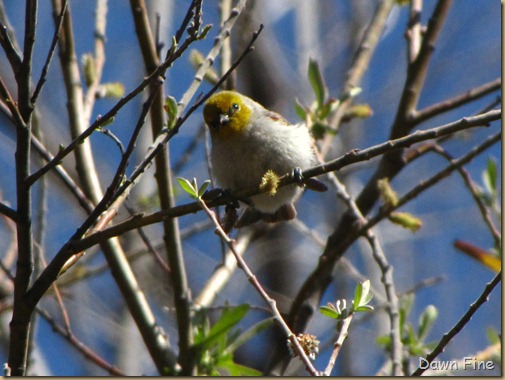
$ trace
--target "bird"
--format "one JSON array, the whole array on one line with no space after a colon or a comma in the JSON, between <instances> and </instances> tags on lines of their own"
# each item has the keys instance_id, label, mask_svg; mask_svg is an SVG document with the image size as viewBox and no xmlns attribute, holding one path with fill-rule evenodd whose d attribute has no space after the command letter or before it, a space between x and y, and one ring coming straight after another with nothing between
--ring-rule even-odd
<instances>
[{"instance_id":1,"label":"bird","mask_svg":"<svg viewBox=\"0 0 505 380\"><path fill-rule=\"evenodd\" d=\"M264 108L261 104L238 92L225 90L214 94L206 102L203 109L204 120L210 131L211 145L210 161L213 176L220 187L233 192L248 188L257 187L270 177L274 179L289 173L299 180L297 184L290 184L274 190L268 194L263 192L250 198L252 202L235 224L234 228L241 228L261 220L270 223L294 219L297 213L293 203L301 196L303 184L301 176L302 171L318 164L314 148L314 141L305 123L291 124L279 114ZM319 191L325 191L326 186L320 182Z\"/></svg>"}]
</instances>

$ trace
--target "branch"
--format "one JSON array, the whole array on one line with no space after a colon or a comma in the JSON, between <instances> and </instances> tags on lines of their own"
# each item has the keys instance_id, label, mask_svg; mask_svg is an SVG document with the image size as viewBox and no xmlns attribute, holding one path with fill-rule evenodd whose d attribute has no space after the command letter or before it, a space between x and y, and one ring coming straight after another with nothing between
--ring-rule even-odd
<instances>
[{"instance_id":1,"label":"branch","mask_svg":"<svg viewBox=\"0 0 505 380\"><path fill-rule=\"evenodd\" d=\"M500 132L488 138L481 144L475 147L466 154L458 159L453 159L450 165L427 180L423 181L410 191L399 199L397 204L393 207L383 208L373 217L369 219L368 223L359 230L358 234L362 233L386 217L392 212L415 198L425 190L433 186L448 176L453 172L469 162L478 155L496 143L500 141L502 133Z\"/></svg>"},{"instance_id":2,"label":"branch","mask_svg":"<svg viewBox=\"0 0 505 380\"><path fill-rule=\"evenodd\" d=\"M290 323L298 328L302 329L310 315L310 311L319 300L327 285L330 283L334 264L344 253L347 249L355 240L397 208L397 207L385 209L382 209L375 217L369 218L368 223L362 226L354 222L354 219L343 217L334 233L329 236L325 250L319 261L318 266L308 278L295 298L292 307L290 315ZM488 139L482 144L473 149L466 155L455 161L444 170L438 173L428 180L423 182L414 189L399 200L398 207L413 199L428 188L434 185L447 176L458 167L468 162L483 151L500 140L501 132Z\"/></svg>"},{"instance_id":3,"label":"branch","mask_svg":"<svg viewBox=\"0 0 505 380\"><path fill-rule=\"evenodd\" d=\"M489 122L500 118L501 111L490 111L489 113L471 118L465 119L436 128L424 131L417 131L412 134L401 139L386 142L361 151L354 150L328 163L305 170L302 174L304 178L309 178L335 170L339 170L346 166L359 162L365 161L390 151L419 142L431 139L435 136L445 135L456 131ZM147 215L139 214L127 220L102 231L91 234L79 241L72 242L74 253L87 249L105 239L120 235L128 231L151 224L158 223L167 217L174 218L199 211L198 203L194 202L189 204L177 206L168 210L163 210ZM250 197L258 194L259 190L255 187L236 192L235 197L241 199ZM226 204L231 200L224 197L208 202L209 208ZM295 181L287 175L282 178L280 186L285 186Z\"/></svg>"},{"instance_id":4,"label":"branch","mask_svg":"<svg viewBox=\"0 0 505 380\"><path fill-rule=\"evenodd\" d=\"M221 264L216 268L203 287L199 295L195 298L194 303L196 308L201 308L210 307L218 294L230 280L232 275L237 268L237 262L235 255L243 256L245 253L255 233L253 229L248 229L242 234L235 244L235 254L230 250L227 251Z\"/></svg>"},{"instance_id":5,"label":"branch","mask_svg":"<svg viewBox=\"0 0 505 380\"><path fill-rule=\"evenodd\" d=\"M188 284L179 230L178 220L171 218L163 221L163 236L166 252L171 273L169 280L173 290L176 315L179 351L178 363L181 367L180 375L195 375L195 358L189 350L193 344L193 327L191 315L191 292ZM159 64L157 49L148 19L147 11L144 0L130 0L136 33L147 73L153 71ZM155 166L156 170L154 176L156 180L160 205L163 209L170 208L175 205L170 162L169 147L166 143L155 158ZM150 110L151 127L153 136L158 136L164 127L165 119L164 101L165 97L162 86L152 86L151 90L154 96ZM193 1L189 8L196 7L193 24L195 28L193 36L199 32L199 12L202 1ZM132 137L132 143L137 140ZM161 374L163 369L159 367Z\"/></svg>"},{"instance_id":6,"label":"branch","mask_svg":"<svg viewBox=\"0 0 505 380\"><path fill-rule=\"evenodd\" d=\"M425 33L419 53L413 62L408 65L406 81L399 104L397 114L391 130L390 138L394 139L402 136L408 133L416 125L413 121L412 116L416 109L428 70L429 65L435 46L437 40L453 0L439 0L429 21L426 33Z\"/></svg>"},{"instance_id":7,"label":"branch","mask_svg":"<svg viewBox=\"0 0 505 380\"><path fill-rule=\"evenodd\" d=\"M0 213L6 216L15 222L17 221L18 217L16 210L15 210L11 208L7 205L1 202L0 203Z\"/></svg>"},{"instance_id":8,"label":"branch","mask_svg":"<svg viewBox=\"0 0 505 380\"><path fill-rule=\"evenodd\" d=\"M26 368L30 328L31 311L26 309L25 298L32 277L34 261L33 247L32 210L31 188L27 181L30 172L31 146L30 142L32 125L31 118L33 107L30 101L31 85L32 54L35 41L35 35L37 16L37 0L27 0L25 12L25 32L22 62L19 71L15 73L18 95L18 107L20 116L26 124L25 128L18 125L17 132L15 161L17 212L18 216L16 224L18 253L16 268L16 275L14 283L14 303L12 317L10 325L10 335L8 364L13 376L21 376L25 374Z\"/></svg>"},{"instance_id":9,"label":"branch","mask_svg":"<svg viewBox=\"0 0 505 380\"><path fill-rule=\"evenodd\" d=\"M3 23L0 23L0 43L15 74L20 68L22 60L21 56L18 53L9 36L7 28Z\"/></svg>"},{"instance_id":10,"label":"branch","mask_svg":"<svg viewBox=\"0 0 505 380\"><path fill-rule=\"evenodd\" d=\"M273 316L276 321L280 326L290 342L300 360L304 363L308 372L313 376L318 376L319 372L315 368L304 350L301 346L297 338L284 320L276 305L276 301L269 296L262 286L241 255L236 251L235 240L230 239L219 223L214 212L210 210L203 200L200 197L197 201L198 204L212 221L215 227L215 232L225 243L233 254L237 262L238 267L246 274L248 281L252 284L266 304L268 305Z\"/></svg>"},{"instance_id":11,"label":"branch","mask_svg":"<svg viewBox=\"0 0 505 380\"><path fill-rule=\"evenodd\" d=\"M333 351L327 366L324 372L324 376L330 376L331 372L332 371L341 348L344 342L348 335L348 331L352 320L355 313L351 313L347 318L345 318L342 322L337 339L334 345Z\"/></svg>"},{"instance_id":12,"label":"branch","mask_svg":"<svg viewBox=\"0 0 505 380\"><path fill-rule=\"evenodd\" d=\"M174 61L180 57L192 41L186 40L180 47L170 54L166 60L154 71L148 76L134 89L124 97L122 98L106 113L102 117L98 118L86 129L68 145L54 156L53 160L33 174L29 177L28 182L30 185L37 181L38 178L45 174L56 166L80 144L90 136L94 131L105 123L109 121L128 103L150 85L172 65Z\"/></svg>"},{"instance_id":13,"label":"branch","mask_svg":"<svg viewBox=\"0 0 505 380\"><path fill-rule=\"evenodd\" d=\"M493 290L501 281L501 270L493 279L492 281L487 284L484 290L474 303L472 303L467 311L457 323L446 333L444 335L438 344L424 359L426 363L430 363L425 367L421 368L422 367L417 368L412 374L412 376L421 376L426 369L429 368L429 365L444 349L447 345L464 327L471 319L472 317L483 304L488 301L490 295Z\"/></svg>"},{"instance_id":14,"label":"branch","mask_svg":"<svg viewBox=\"0 0 505 380\"><path fill-rule=\"evenodd\" d=\"M47 73L55 51L60 35L65 13L67 8L68 0L64 0L61 9L60 13L58 16L55 30L49 51L44 65L42 69L40 77L37 83L33 94L31 98L31 103L35 104L38 98L40 92L46 80Z\"/></svg>"},{"instance_id":15,"label":"branch","mask_svg":"<svg viewBox=\"0 0 505 380\"><path fill-rule=\"evenodd\" d=\"M353 89L360 86L362 78L369 66L369 63L384 29L390 13L395 3L393 0L385 0L380 2L375 11L372 19L366 30L355 54L351 65L346 74L346 80L338 99L346 99L339 107L328 123L333 129L337 130L343 118L352 102L352 97L348 96ZM329 133L322 147L328 147L330 142L331 137ZM322 148L322 153L325 154L326 148Z\"/></svg>"},{"instance_id":16,"label":"branch","mask_svg":"<svg viewBox=\"0 0 505 380\"><path fill-rule=\"evenodd\" d=\"M472 196L478 207L483 219L489 230L494 240L495 246L497 247L501 246L501 234L498 228L494 224L492 220L491 216L489 212L489 208L484 204L482 200L479 196L479 192L475 184L467 170L463 167L459 167L458 170L466 186L469 190ZM439 145L435 145L433 148L434 151L450 161L454 158L449 154Z\"/></svg>"},{"instance_id":17,"label":"branch","mask_svg":"<svg viewBox=\"0 0 505 380\"><path fill-rule=\"evenodd\" d=\"M501 86L501 78L494 79L495 80L475 88L469 90L462 94L455 97L435 104L415 112L413 116L413 121L418 124L428 119L456 108L462 105L482 97L492 92L499 90Z\"/></svg>"}]
</instances>

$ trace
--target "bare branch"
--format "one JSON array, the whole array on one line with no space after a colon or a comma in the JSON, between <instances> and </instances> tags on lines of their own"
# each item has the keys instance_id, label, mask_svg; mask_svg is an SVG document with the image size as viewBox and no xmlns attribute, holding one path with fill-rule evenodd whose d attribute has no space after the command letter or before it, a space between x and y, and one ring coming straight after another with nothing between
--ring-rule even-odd
<instances>
[{"instance_id":1,"label":"bare branch","mask_svg":"<svg viewBox=\"0 0 505 380\"><path fill-rule=\"evenodd\" d=\"M464 327L471 319L472 317L484 303L488 301L490 295L493 290L501 281L501 270L493 279L492 281L488 283L481 294L474 303L472 303L467 311L455 325L445 334L438 344L424 359L428 363L432 363L435 358L442 352L447 345ZM429 366L428 364L426 367L418 367L412 374L412 376L421 376Z\"/></svg>"},{"instance_id":2,"label":"bare branch","mask_svg":"<svg viewBox=\"0 0 505 380\"><path fill-rule=\"evenodd\" d=\"M500 90L501 84L501 78L498 78L493 81L487 83L483 85L469 90L462 94L452 98L427 107L414 113L413 118L416 124L418 124L426 120L442 113L447 112L467 103L480 98L492 92Z\"/></svg>"},{"instance_id":3,"label":"bare branch","mask_svg":"<svg viewBox=\"0 0 505 380\"><path fill-rule=\"evenodd\" d=\"M35 89L31 99L32 104L35 104L38 98L40 92L46 80L47 73L53 57L59 38L60 38L61 28L63 24L64 15L67 8L68 0L64 0L60 13L57 18L57 21L55 30L51 45L47 55L46 60L44 65L39 79L35 87Z\"/></svg>"}]
</instances>

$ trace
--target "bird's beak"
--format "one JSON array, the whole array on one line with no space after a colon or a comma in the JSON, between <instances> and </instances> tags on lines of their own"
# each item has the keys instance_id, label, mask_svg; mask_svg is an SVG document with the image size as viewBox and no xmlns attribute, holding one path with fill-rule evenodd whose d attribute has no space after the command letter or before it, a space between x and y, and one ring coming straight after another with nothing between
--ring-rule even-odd
<instances>
[{"instance_id":1,"label":"bird's beak","mask_svg":"<svg viewBox=\"0 0 505 380\"><path fill-rule=\"evenodd\" d=\"M219 117L219 125L223 125L228 123L230 120L229 116L226 114L220 114Z\"/></svg>"}]
</instances>

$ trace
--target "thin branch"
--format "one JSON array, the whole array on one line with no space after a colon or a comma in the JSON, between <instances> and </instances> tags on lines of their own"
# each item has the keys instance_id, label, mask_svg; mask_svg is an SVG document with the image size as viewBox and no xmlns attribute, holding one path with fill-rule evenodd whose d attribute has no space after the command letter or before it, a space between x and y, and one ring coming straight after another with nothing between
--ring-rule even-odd
<instances>
[{"instance_id":1,"label":"thin branch","mask_svg":"<svg viewBox=\"0 0 505 380\"><path fill-rule=\"evenodd\" d=\"M439 36L449 10L452 4L452 0L440 0L436 6L429 21L427 29L424 35L420 51L413 62L408 66L406 81L400 100L396 117L391 130L390 138L394 139L402 136L408 133L416 124L412 118L417 106L425 80L436 42Z\"/></svg>"},{"instance_id":2,"label":"thin branch","mask_svg":"<svg viewBox=\"0 0 505 380\"><path fill-rule=\"evenodd\" d=\"M247 2L246 0L241 0L234 9L233 8L228 18L224 23L219 34L214 41L214 45L201 65L196 74L192 83L182 97L178 104L179 115L184 109L194 95L202 82L206 72L213 64L226 39L228 38L235 23L238 17L242 12ZM218 85L214 86L215 89L219 88L242 59L237 59L227 72L222 77ZM260 26L259 30L253 34L252 40L248 44L242 55L244 55L250 52L252 46L257 38L263 27L264 26ZM204 102L198 102L202 104ZM209 96L213 93L211 92Z\"/></svg>"},{"instance_id":3,"label":"thin branch","mask_svg":"<svg viewBox=\"0 0 505 380\"><path fill-rule=\"evenodd\" d=\"M75 348L88 359L92 362L106 371L112 375L117 376L126 376L126 374L121 371L116 367L109 363L81 341L68 329L60 326L51 316L46 310L39 307L37 307L36 310L38 314L46 320L53 330L65 338Z\"/></svg>"},{"instance_id":4,"label":"thin branch","mask_svg":"<svg viewBox=\"0 0 505 380\"><path fill-rule=\"evenodd\" d=\"M210 307L218 294L230 280L237 267L237 261L235 257L235 254L242 256L244 255L255 233L253 229L248 229L242 233L235 244L235 253L229 250L225 253L223 262L216 268L203 287L199 295L195 298L194 303L196 308L201 308Z\"/></svg>"},{"instance_id":5,"label":"thin branch","mask_svg":"<svg viewBox=\"0 0 505 380\"><path fill-rule=\"evenodd\" d=\"M190 351L193 341L193 329L191 314L191 292L189 288L177 219L171 218L163 221L163 237L165 244L165 249L172 275L166 279L170 281L176 311L179 352L178 363L181 367L180 375L194 375L196 370L195 358ZM131 0L130 2L138 40L147 74L159 66L157 47L152 33L144 0ZM170 162L169 145L165 144L154 159L156 171L154 175L157 185L161 208L170 208L175 205L174 192L172 185L172 172ZM165 122L164 97L163 87L154 83L151 89L155 95L150 110L151 127L153 136L158 136L164 127ZM196 1L192 25L193 31L188 33L192 36L198 36L201 20L201 1Z\"/></svg>"},{"instance_id":6,"label":"thin branch","mask_svg":"<svg viewBox=\"0 0 505 380\"><path fill-rule=\"evenodd\" d=\"M68 0L64 0L62 6L60 13L58 16L55 30L49 51L48 52L45 63L42 69L41 74L37 83L33 94L31 98L31 103L35 104L38 98L40 92L46 80L47 73L56 49L57 44L60 37L61 29L63 22L65 13L67 8Z\"/></svg>"},{"instance_id":7,"label":"thin branch","mask_svg":"<svg viewBox=\"0 0 505 380\"><path fill-rule=\"evenodd\" d=\"M373 217L369 218L368 223L363 226L359 229L358 234L365 232L367 228L369 228L382 220L392 212L415 198L427 189L433 186L448 176L453 172L469 162L481 153L495 144L500 141L502 133L500 132L489 137L481 144L473 148L465 155L457 159L453 159L447 167L428 179L421 182L409 192L398 199L398 203L394 206L391 206L387 208L381 208L377 214Z\"/></svg>"},{"instance_id":8,"label":"thin branch","mask_svg":"<svg viewBox=\"0 0 505 380\"><path fill-rule=\"evenodd\" d=\"M377 238L373 233L371 229L368 229L366 233L367 238L372 248L372 254L382 273L382 278L381 280L384 285L386 296L388 302L387 309L390 321L390 334L392 346L391 349L391 358L393 366L392 371L392 376L403 376L404 374L402 369L403 347L401 339L400 323L399 302L397 294L395 289L393 275L393 267L389 263L379 243Z\"/></svg>"},{"instance_id":9,"label":"thin branch","mask_svg":"<svg viewBox=\"0 0 505 380\"><path fill-rule=\"evenodd\" d=\"M336 131L352 102L352 97L347 96L354 88L359 87L362 79L369 66L369 63L384 29L390 13L395 3L393 0L383 0L378 5L368 26L363 35L362 39L354 56L350 67L346 74L346 79L338 99L346 99L339 107L337 111L329 121L329 125ZM324 157L331 143L332 138L329 133L322 144L321 151Z\"/></svg>"},{"instance_id":10,"label":"thin branch","mask_svg":"<svg viewBox=\"0 0 505 380\"><path fill-rule=\"evenodd\" d=\"M105 123L109 121L128 103L150 85L172 65L175 60L179 58L193 41L194 40L186 40L181 46L169 55L167 59L154 71L141 82L138 86L125 96L122 98L106 113L102 117L98 118L86 129L68 145L59 151L49 163L29 177L28 182L30 185L37 181L38 178L45 174L56 166L81 143L91 135L94 131Z\"/></svg>"},{"instance_id":11,"label":"thin branch","mask_svg":"<svg viewBox=\"0 0 505 380\"><path fill-rule=\"evenodd\" d=\"M26 130L27 126L21 114L16 101L14 100L2 78L0 76L0 97L3 101L7 107L10 113L6 115L12 119L15 124L17 128L22 128Z\"/></svg>"},{"instance_id":12,"label":"thin branch","mask_svg":"<svg viewBox=\"0 0 505 380\"><path fill-rule=\"evenodd\" d=\"M400 376L404 375L401 364L402 360L402 346L399 317L399 303L394 283L393 272L393 268L389 263L385 255L378 239L372 229L366 230L366 237L372 250L372 254L382 273L381 281L384 286L388 305L387 309L390 322L390 333L392 345L391 354L391 358L393 365L393 376ZM335 187L338 197L344 201L349 210L361 224L366 224L367 220L358 207L355 201L348 193L343 183L341 183L334 172L330 172L328 177ZM336 359L339 348L335 342L335 349L331 359ZM331 371L332 367L328 366L327 370Z\"/></svg>"},{"instance_id":13,"label":"thin branch","mask_svg":"<svg viewBox=\"0 0 505 380\"><path fill-rule=\"evenodd\" d=\"M410 0L409 18L408 27L406 32L406 36L408 44L408 61L411 65L417 58L421 49L423 29L421 22L421 16L422 10L423 0Z\"/></svg>"},{"instance_id":14,"label":"thin branch","mask_svg":"<svg viewBox=\"0 0 505 380\"><path fill-rule=\"evenodd\" d=\"M337 357L344 342L348 335L348 332L354 313L353 313L343 320L341 325L337 339L334 344L334 348L332 354L330 358L327 366L324 372L324 376L330 376L332 370L336 362Z\"/></svg>"},{"instance_id":15,"label":"thin branch","mask_svg":"<svg viewBox=\"0 0 505 380\"><path fill-rule=\"evenodd\" d=\"M392 139L384 143L368 148L361 150L353 150L338 158L303 172L304 178L308 178L329 172L339 170L343 167L355 162L368 160L374 157L410 146L416 143L436 138L478 126L488 126L490 122L501 119L502 110L494 110L484 114L460 119L442 126L426 130L418 130L406 136L396 139ZM283 178L281 184L287 183L288 178Z\"/></svg>"},{"instance_id":16,"label":"thin branch","mask_svg":"<svg viewBox=\"0 0 505 380\"><path fill-rule=\"evenodd\" d=\"M501 84L501 78L498 78L493 81L487 83L478 87L471 89L457 96L435 104L418 111L413 114L413 121L418 124L428 119L438 115L456 108L462 105L480 98L492 92L500 90Z\"/></svg>"},{"instance_id":17,"label":"thin branch","mask_svg":"<svg viewBox=\"0 0 505 380\"><path fill-rule=\"evenodd\" d=\"M494 240L495 246L501 246L501 234L498 228L494 224L491 218L489 209L483 202L479 195L479 192L475 184L467 170L463 167L459 167L458 170L466 186L470 192L474 200L478 207L483 219L487 226ZM435 145L432 150L445 158L452 163L453 158L450 154L445 151L441 146Z\"/></svg>"},{"instance_id":18,"label":"thin branch","mask_svg":"<svg viewBox=\"0 0 505 380\"><path fill-rule=\"evenodd\" d=\"M501 281L501 270L493 279L492 281L487 284L484 290L474 303L472 303L467 311L455 325L446 333L444 335L438 344L424 359L423 363L429 363L424 367L418 367L412 374L412 376L421 376L433 361L445 348L451 341L464 327L471 319L472 317L483 304L488 301L490 295L493 290Z\"/></svg>"},{"instance_id":19,"label":"thin branch","mask_svg":"<svg viewBox=\"0 0 505 380\"><path fill-rule=\"evenodd\" d=\"M215 232L225 243L233 254L237 262L238 268L244 271L248 280L254 287L265 302L269 307L272 314L276 321L280 326L294 348L297 355L305 365L308 372L313 376L318 376L319 372L315 368L294 334L284 320L276 305L276 301L269 296L262 286L241 255L236 251L236 241L229 238L229 237L222 228L213 211L209 209L203 200L199 199L197 201L198 204L212 221L215 227Z\"/></svg>"},{"instance_id":20,"label":"thin branch","mask_svg":"<svg viewBox=\"0 0 505 380\"><path fill-rule=\"evenodd\" d=\"M2 214L9 218L13 221L16 222L18 218L18 216L17 211L13 209L7 205L1 202L0 203L0 214Z\"/></svg>"}]
</instances>

